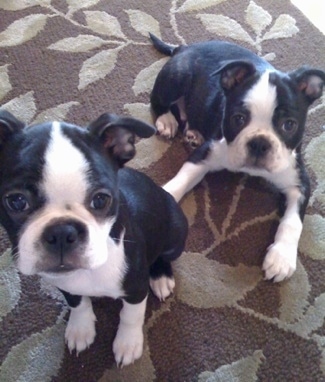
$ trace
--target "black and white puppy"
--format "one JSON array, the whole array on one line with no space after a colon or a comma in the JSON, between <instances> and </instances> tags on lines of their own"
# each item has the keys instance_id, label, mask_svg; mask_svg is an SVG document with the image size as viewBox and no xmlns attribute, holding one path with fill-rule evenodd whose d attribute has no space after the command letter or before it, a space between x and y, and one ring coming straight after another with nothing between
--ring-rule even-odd
<instances>
[{"instance_id":1,"label":"black and white puppy","mask_svg":"<svg viewBox=\"0 0 325 382\"><path fill-rule=\"evenodd\" d=\"M278 228L274 242L268 249L263 265L266 279L272 279L277 282L290 277L296 269L297 249L302 229L302 223L310 191L309 182L300 153L308 107L321 96L325 79L325 73L320 70L303 67L290 73L284 73L275 69L265 60L246 49L231 43L219 41L212 41L177 47L169 45L151 35L154 46L159 52L172 56L157 76L151 96L152 108L157 117L156 126L160 134L169 138L175 136L179 124L185 125L185 134L192 143L200 145L190 156L174 178L163 187L178 201L210 172L225 169L247 173L254 176L259 176L274 184L286 198L286 209ZM174 107L178 106L178 113L172 113Z\"/></svg>"},{"instance_id":2,"label":"black and white puppy","mask_svg":"<svg viewBox=\"0 0 325 382\"><path fill-rule=\"evenodd\" d=\"M19 270L26 275L38 274L62 291L71 309L65 335L69 350L76 349L77 353L85 349L95 340L95 319L90 296L107 296L124 300L119 325L113 345L116 363L122 366L131 363L143 354L143 327L149 284L155 295L162 301L169 296L175 285L170 262L179 257L183 250L187 234L187 220L173 197L142 173L122 166L135 155L135 136L148 137L155 133L155 128L135 119L104 114L89 125L87 129L66 123L54 122L27 127L8 112L1 110L0 118L0 221L8 233L12 243L14 255Z\"/></svg>"}]
</instances>

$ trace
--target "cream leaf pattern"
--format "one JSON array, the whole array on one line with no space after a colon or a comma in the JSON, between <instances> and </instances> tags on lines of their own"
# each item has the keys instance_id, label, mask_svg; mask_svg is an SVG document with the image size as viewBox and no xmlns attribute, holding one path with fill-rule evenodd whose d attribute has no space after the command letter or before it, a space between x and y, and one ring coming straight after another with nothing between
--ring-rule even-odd
<instances>
[{"instance_id":1,"label":"cream leaf pattern","mask_svg":"<svg viewBox=\"0 0 325 382\"><path fill-rule=\"evenodd\" d=\"M68 5L69 5L69 10L73 12L81 9L88 8L97 4L100 0L85 0L81 1L77 0L66 0Z\"/></svg>"},{"instance_id":2,"label":"cream leaf pattern","mask_svg":"<svg viewBox=\"0 0 325 382\"><path fill-rule=\"evenodd\" d=\"M303 316L298 321L287 326L288 329L305 338L311 335L315 331L320 328L321 328L324 323L325 313L325 293L323 293L317 297L316 297L312 304L309 305L306 309Z\"/></svg>"},{"instance_id":3,"label":"cream leaf pattern","mask_svg":"<svg viewBox=\"0 0 325 382\"><path fill-rule=\"evenodd\" d=\"M66 38L61 40L51 45L47 48L54 50L70 52L86 52L100 47L106 43L106 41L96 36L86 35L80 35L76 37Z\"/></svg>"},{"instance_id":4,"label":"cream leaf pattern","mask_svg":"<svg viewBox=\"0 0 325 382\"><path fill-rule=\"evenodd\" d=\"M16 11L21 10L39 5L43 6L47 6L51 4L51 0L9 0L11 1L4 0L0 0L0 9L6 10L9 11Z\"/></svg>"},{"instance_id":5,"label":"cream leaf pattern","mask_svg":"<svg viewBox=\"0 0 325 382\"><path fill-rule=\"evenodd\" d=\"M47 121L60 121L65 120L68 113L73 106L79 105L79 103L77 102L72 101L67 103L59 105L49 109L47 109L39 114L37 116L33 121L33 123L41 123Z\"/></svg>"},{"instance_id":6,"label":"cream leaf pattern","mask_svg":"<svg viewBox=\"0 0 325 382\"><path fill-rule=\"evenodd\" d=\"M283 15L279 16L270 30L264 35L263 39L266 40L273 39L277 39L291 37L298 33L299 30L297 26L296 27L296 22L294 18L293 18L289 15Z\"/></svg>"},{"instance_id":7,"label":"cream leaf pattern","mask_svg":"<svg viewBox=\"0 0 325 382\"><path fill-rule=\"evenodd\" d=\"M63 357L65 344L64 339L65 323L63 319L63 314L61 314L56 322L52 327L48 328L41 332L32 335L17 345L13 347L11 352L3 362L0 371L0 381L8 381L7 376L14 376L14 381L50 381L52 377L56 374L60 366Z\"/></svg>"},{"instance_id":8,"label":"cream leaf pattern","mask_svg":"<svg viewBox=\"0 0 325 382\"><path fill-rule=\"evenodd\" d=\"M263 56L264 59L270 62L274 60L276 56L275 53L268 53L270 54L265 54L267 55Z\"/></svg>"},{"instance_id":9,"label":"cream leaf pattern","mask_svg":"<svg viewBox=\"0 0 325 382\"><path fill-rule=\"evenodd\" d=\"M34 38L44 27L46 23L48 16L44 14L32 14L14 22L8 26L5 30L0 33L0 47L5 47L18 45L30 40Z\"/></svg>"},{"instance_id":10,"label":"cream leaf pattern","mask_svg":"<svg viewBox=\"0 0 325 382\"><path fill-rule=\"evenodd\" d=\"M154 84L156 76L163 66L168 60L168 58L163 58L155 62L148 67L140 71L137 76L134 82L134 84L132 88L134 92L135 95L138 95L142 93L149 92L150 92Z\"/></svg>"},{"instance_id":11,"label":"cream leaf pattern","mask_svg":"<svg viewBox=\"0 0 325 382\"><path fill-rule=\"evenodd\" d=\"M266 360L261 350L257 350L252 355L234 362L228 365L224 365L222 366L214 372L210 372L206 371L200 374L198 378L198 382L214 382L243 381L248 381L253 382L258 381L257 373L261 364Z\"/></svg>"},{"instance_id":12,"label":"cream leaf pattern","mask_svg":"<svg viewBox=\"0 0 325 382\"><path fill-rule=\"evenodd\" d=\"M87 25L93 32L105 35L119 38L126 39L126 37L122 31L121 26L117 18L103 11L84 11L86 18Z\"/></svg>"},{"instance_id":13,"label":"cream leaf pattern","mask_svg":"<svg viewBox=\"0 0 325 382\"><path fill-rule=\"evenodd\" d=\"M315 260L325 260L325 218L317 214L313 215L306 215L304 221L304 226L300 242L300 250L311 258Z\"/></svg>"},{"instance_id":14,"label":"cream leaf pattern","mask_svg":"<svg viewBox=\"0 0 325 382\"><path fill-rule=\"evenodd\" d=\"M9 76L8 71L9 65L2 65L4 66L0 66L0 85L1 83L0 92L0 101L11 91L12 87Z\"/></svg>"},{"instance_id":15,"label":"cream leaf pattern","mask_svg":"<svg viewBox=\"0 0 325 382\"><path fill-rule=\"evenodd\" d=\"M285 283L281 284L280 289L280 295L281 303L279 311L280 315L280 320L287 323L293 323L298 321L302 317L305 312L306 307L308 307L308 300L311 289L310 284L308 279L308 275L298 258L297 265L297 269L294 275L290 281Z\"/></svg>"},{"instance_id":16,"label":"cream leaf pattern","mask_svg":"<svg viewBox=\"0 0 325 382\"><path fill-rule=\"evenodd\" d=\"M90 84L106 77L114 68L117 60L118 50L114 49L102 51L98 53L92 57L86 60L83 64L81 70L79 74L79 84L78 89L81 90Z\"/></svg>"},{"instance_id":17,"label":"cream leaf pattern","mask_svg":"<svg viewBox=\"0 0 325 382\"><path fill-rule=\"evenodd\" d=\"M317 201L321 204L324 211L325 211L325 168L323 163L325 155L325 133L322 133L319 137L313 138L306 148L305 151L305 157L307 165L312 169L315 174L317 178L317 186L310 200L310 205ZM320 109L324 106L323 103L320 103L319 108Z\"/></svg>"},{"instance_id":18,"label":"cream leaf pattern","mask_svg":"<svg viewBox=\"0 0 325 382\"><path fill-rule=\"evenodd\" d=\"M0 321L5 316L18 304L21 292L21 288L19 275L16 267L12 260L11 250L7 250L0 258L0 299L1 303L0 306Z\"/></svg>"},{"instance_id":19,"label":"cream leaf pattern","mask_svg":"<svg viewBox=\"0 0 325 382\"><path fill-rule=\"evenodd\" d=\"M153 120L151 112L150 104L146 104L139 102L138 103L128 104L128 103L124 105L124 109L128 114L144 121L152 125L153 121Z\"/></svg>"},{"instance_id":20,"label":"cream leaf pattern","mask_svg":"<svg viewBox=\"0 0 325 382\"><path fill-rule=\"evenodd\" d=\"M188 12L193 11L200 10L217 5L227 0L186 0L183 4L178 10L178 12Z\"/></svg>"},{"instance_id":21,"label":"cream leaf pattern","mask_svg":"<svg viewBox=\"0 0 325 382\"><path fill-rule=\"evenodd\" d=\"M189 305L199 308L207 308L215 307L230 306L243 298L247 292L254 289L262 277L259 267L248 267L241 264L237 266L233 267L219 263L213 260L206 259L202 254L186 252L175 263L175 274L178 298ZM206 281L211 279L215 280L213 284Z\"/></svg>"},{"instance_id":22,"label":"cream leaf pattern","mask_svg":"<svg viewBox=\"0 0 325 382\"><path fill-rule=\"evenodd\" d=\"M154 136L148 139L140 140L136 145L137 151L137 155L133 160L128 163L128 166L139 169L144 169L150 166L153 158L156 162L160 159L169 147L168 143L162 140L158 140L156 136Z\"/></svg>"},{"instance_id":23,"label":"cream leaf pattern","mask_svg":"<svg viewBox=\"0 0 325 382\"><path fill-rule=\"evenodd\" d=\"M36 113L36 107L33 90L11 100L3 105L1 106L13 114L19 119L26 122L26 123L30 123L33 119Z\"/></svg>"},{"instance_id":24,"label":"cream leaf pattern","mask_svg":"<svg viewBox=\"0 0 325 382\"><path fill-rule=\"evenodd\" d=\"M124 11L128 14L132 27L143 36L148 37L149 35L149 31L159 37L161 37L161 34L159 24L157 20L155 19L150 15L142 11L129 9L129 10Z\"/></svg>"},{"instance_id":25,"label":"cream leaf pattern","mask_svg":"<svg viewBox=\"0 0 325 382\"><path fill-rule=\"evenodd\" d=\"M254 45L254 42L250 36L237 21L232 19L227 16L210 14L198 14L197 16L203 24L208 31L216 34L222 37L229 37L239 41L245 42L251 44L249 45Z\"/></svg>"},{"instance_id":26,"label":"cream leaf pattern","mask_svg":"<svg viewBox=\"0 0 325 382\"><path fill-rule=\"evenodd\" d=\"M258 36L260 36L264 29L270 25L272 21L272 17L269 12L268 12L261 7L257 5L254 1L250 1L248 8L246 10L246 20L247 24L251 27Z\"/></svg>"}]
</instances>

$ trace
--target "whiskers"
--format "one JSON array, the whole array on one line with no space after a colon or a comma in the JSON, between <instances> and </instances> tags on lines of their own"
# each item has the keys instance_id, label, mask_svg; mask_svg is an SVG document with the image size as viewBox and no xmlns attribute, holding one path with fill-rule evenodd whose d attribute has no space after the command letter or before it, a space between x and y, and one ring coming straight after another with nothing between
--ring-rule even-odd
<instances>
[{"instance_id":1,"label":"whiskers","mask_svg":"<svg viewBox=\"0 0 325 382\"><path fill-rule=\"evenodd\" d=\"M18 246L14 246L16 247L13 247L10 249L12 257L14 262L17 263L19 256L19 251Z\"/></svg>"}]
</instances>

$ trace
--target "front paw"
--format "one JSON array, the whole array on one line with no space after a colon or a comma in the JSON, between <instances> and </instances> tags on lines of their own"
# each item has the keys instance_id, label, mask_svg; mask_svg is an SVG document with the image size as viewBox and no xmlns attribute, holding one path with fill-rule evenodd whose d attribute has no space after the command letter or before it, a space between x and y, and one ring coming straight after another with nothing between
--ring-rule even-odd
<instances>
[{"instance_id":1,"label":"front paw","mask_svg":"<svg viewBox=\"0 0 325 382\"><path fill-rule=\"evenodd\" d=\"M168 139L174 138L178 130L178 123L173 114L169 111L169 112L158 117L156 121L156 127L160 135Z\"/></svg>"},{"instance_id":2,"label":"front paw","mask_svg":"<svg viewBox=\"0 0 325 382\"><path fill-rule=\"evenodd\" d=\"M282 281L287 278L291 277L296 269L297 249L295 246L288 244L279 242L272 244L269 248L263 264L263 269L265 272L265 279L269 280L273 279L274 282L278 282Z\"/></svg>"},{"instance_id":3,"label":"front paw","mask_svg":"<svg viewBox=\"0 0 325 382\"><path fill-rule=\"evenodd\" d=\"M95 338L96 333L95 326L96 317L92 311L88 311L81 314L72 310L70 316L68 324L65 333L65 339L70 352L70 353L75 349L77 354L89 347L93 342Z\"/></svg>"},{"instance_id":4,"label":"front paw","mask_svg":"<svg viewBox=\"0 0 325 382\"><path fill-rule=\"evenodd\" d=\"M141 357L143 350L143 337L142 326L138 327L129 327L126 325L120 324L113 345L113 351L115 356L115 360L118 366L122 367L130 364Z\"/></svg>"}]
</instances>

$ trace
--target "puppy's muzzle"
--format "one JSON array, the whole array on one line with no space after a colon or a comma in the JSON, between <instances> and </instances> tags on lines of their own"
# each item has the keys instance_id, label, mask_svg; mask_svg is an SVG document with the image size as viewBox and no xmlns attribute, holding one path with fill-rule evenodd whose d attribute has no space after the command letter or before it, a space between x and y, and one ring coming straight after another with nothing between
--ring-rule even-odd
<instances>
[{"instance_id":1,"label":"puppy's muzzle","mask_svg":"<svg viewBox=\"0 0 325 382\"><path fill-rule=\"evenodd\" d=\"M41 238L41 242L48 256L52 257L52 261L57 269L53 269L53 271L67 270L71 270L79 267L82 256L88 237L88 232L86 227L83 223L72 220L70 221L61 221L53 223L47 226L44 231Z\"/></svg>"},{"instance_id":2,"label":"puppy's muzzle","mask_svg":"<svg viewBox=\"0 0 325 382\"><path fill-rule=\"evenodd\" d=\"M259 136L254 138L247 142L248 151L250 156L256 158L256 159L263 158L270 152L272 146L268 139L263 136Z\"/></svg>"}]
</instances>

